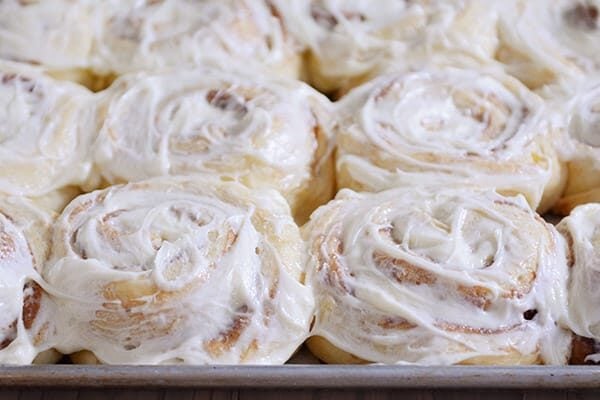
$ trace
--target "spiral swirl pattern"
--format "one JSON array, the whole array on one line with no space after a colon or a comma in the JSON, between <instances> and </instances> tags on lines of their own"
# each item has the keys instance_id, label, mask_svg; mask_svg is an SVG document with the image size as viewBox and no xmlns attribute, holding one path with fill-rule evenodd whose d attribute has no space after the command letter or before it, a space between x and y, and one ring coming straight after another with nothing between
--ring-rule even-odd
<instances>
[{"instance_id":1,"label":"spiral swirl pattern","mask_svg":"<svg viewBox=\"0 0 600 400\"><path fill-rule=\"evenodd\" d=\"M423 183L438 184L453 182L458 184L492 188L506 194L524 194L532 206L544 210L560 195L564 182L561 165L549 140L559 130L546 120L543 101L514 79L496 72L485 73L467 69L442 68L437 70L383 76L356 89L341 100L339 108L337 170L339 186L357 190L376 191L392 187Z\"/></svg>"},{"instance_id":2,"label":"spiral swirl pattern","mask_svg":"<svg viewBox=\"0 0 600 400\"><path fill-rule=\"evenodd\" d=\"M310 291L301 283L304 279L303 246L298 229L290 216L287 204L275 191L250 191L238 183L226 182L207 176L196 176L188 178L157 179L110 188L78 197L65 210L56 225L52 256L44 275L57 292L57 302L61 308L59 337L63 339L57 348L65 354L88 349L103 363L135 364L187 363L241 363L276 364L285 362L306 337L313 306Z\"/></svg>"},{"instance_id":3,"label":"spiral swirl pattern","mask_svg":"<svg viewBox=\"0 0 600 400\"><path fill-rule=\"evenodd\" d=\"M567 267L564 241L552 226L546 223L532 211L522 197L504 197L495 193L469 190L415 187L410 189L396 189L374 194L360 194L347 190L341 191L335 200L317 210L303 229L303 234L310 247L309 274L317 299L317 318L309 345L316 355L329 362L344 360L390 363L447 364L526 364L539 363L562 364L566 362L570 344L570 333L556 326L557 320L566 318L566 289Z\"/></svg>"},{"instance_id":4,"label":"spiral swirl pattern","mask_svg":"<svg viewBox=\"0 0 600 400\"><path fill-rule=\"evenodd\" d=\"M233 176L252 187L267 187L279 189L291 204L293 212L301 220L306 219L312 210L332 197L333 183L333 161L331 157L329 103L327 99L304 84L290 81L272 81L203 69L127 76L117 81L105 95L105 117L96 146L95 157L105 179L112 183L132 181L160 175L185 175L201 171L209 171Z\"/></svg>"},{"instance_id":5,"label":"spiral swirl pattern","mask_svg":"<svg viewBox=\"0 0 600 400\"><path fill-rule=\"evenodd\" d=\"M568 176L567 184L564 193L553 209L558 214L567 215L575 207L580 204L600 201L600 141L597 136L600 131L600 75L591 76L584 84L573 86L568 94L559 93L555 99L556 106L562 108L561 114L567 116L565 123L567 127L559 147L561 157L567 160ZM564 97L569 97L565 107Z\"/></svg>"},{"instance_id":6,"label":"spiral swirl pattern","mask_svg":"<svg viewBox=\"0 0 600 400\"><path fill-rule=\"evenodd\" d=\"M199 2L194 0L126 1L102 1L97 7L100 15L97 43L92 62L95 69L121 74L134 71L163 69L167 67L191 66L213 64L226 68L243 65L244 70L253 69L282 77L296 78L300 71L299 47L287 33L280 18L277 8L267 1L231 0L212 0Z\"/></svg>"},{"instance_id":7,"label":"spiral swirl pattern","mask_svg":"<svg viewBox=\"0 0 600 400\"><path fill-rule=\"evenodd\" d=\"M537 88L550 83L566 83L583 78L588 73L596 71L600 68L600 55L597 44L600 40L600 1L596 0L575 1L569 0L548 1L542 0L516 0L506 2L500 15L499 32L499 44L495 58L507 65L508 71L532 88Z\"/></svg>"},{"instance_id":8,"label":"spiral swirl pattern","mask_svg":"<svg viewBox=\"0 0 600 400\"><path fill-rule=\"evenodd\" d=\"M343 92L379 74L391 64L397 66L410 64L411 61L438 51L460 52L490 58L496 46L495 24L497 5L469 0L418 1L410 0L403 1L391 0L379 1L377 8L362 0L304 0L291 2L274 0L288 21L291 32L310 49L308 63L312 83L322 91L330 92L340 88Z\"/></svg>"},{"instance_id":9,"label":"spiral swirl pattern","mask_svg":"<svg viewBox=\"0 0 600 400\"><path fill-rule=\"evenodd\" d=\"M89 152L95 129L92 116L93 96L86 89L74 84L55 81L33 69L17 64L0 62L0 166L0 192L15 195L38 197L66 187L84 184L90 176L92 165Z\"/></svg>"}]
</instances>

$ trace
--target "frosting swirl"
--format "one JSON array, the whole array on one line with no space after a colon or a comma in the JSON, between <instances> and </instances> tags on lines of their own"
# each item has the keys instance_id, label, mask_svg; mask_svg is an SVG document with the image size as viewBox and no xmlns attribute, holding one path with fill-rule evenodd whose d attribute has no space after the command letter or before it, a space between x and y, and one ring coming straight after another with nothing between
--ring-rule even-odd
<instances>
[{"instance_id":1,"label":"frosting swirl","mask_svg":"<svg viewBox=\"0 0 600 400\"><path fill-rule=\"evenodd\" d=\"M378 78L354 90L340 101L338 110L339 121L336 127L338 138L337 166L338 186L359 190L376 191L392 187L423 183L442 184L450 182L497 189L506 194L523 193L532 206L547 209L559 195L563 185L561 166L549 141L558 129L546 119L544 105L541 99L512 78L492 71L482 72L467 69L442 68L409 73L396 73Z\"/></svg>"},{"instance_id":2,"label":"frosting swirl","mask_svg":"<svg viewBox=\"0 0 600 400\"><path fill-rule=\"evenodd\" d=\"M563 215L568 215L571 210L579 204L600 201L600 142L598 138L600 133L600 76L595 75L589 77L587 82L572 87L566 94L562 88L553 87L553 90L548 90L553 96L551 101L559 111L557 115L566 116L563 122L566 128L559 147L559 153L562 158L567 161L568 177L566 188L561 198L554 207L553 211Z\"/></svg>"},{"instance_id":3,"label":"frosting swirl","mask_svg":"<svg viewBox=\"0 0 600 400\"><path fill-rule=\"evenodd\" d=\"M313 301L309 290L302 284L304 273L303 244L298 230L282 197L276 191L251 191L240 184L201 175L195 177L159 179L108 188L78 197L65 210L56 223L52 255L44 275L56 292L56 300L61 310L58 332L61 340L57 347L63 354L88 349L102 362L110 364L213 363L243 363L276 364L285 362L305 339L313 309Z\"/></svg>"},{"instance_id":4,"label":"frosting swirl","mask_svg":"<svg viewBox=\"0 0 600 400\"><path fill-rule=\"evenodd\" d=\"M303 229L303 234L310 247L309 278L314 287L317 304L316 322L312 332L319 340L309 339L309 347L327 362L340 362L339 351L353 354L348 360L390 363L451 364L500 364L565 363L569 352L570 334L556 325L557 321L566 318L566 289L567 271L564 241L552 226L546 223L532 211L522 197L504 197L495 193L462 189L413 187L370 194L360 194L347 190L341 191L335 200L317 210ZM323 348L323 337L334 349Z\"/></svg>"},{"instance_id":5,"label":"frosting swirl","mask_svg":"<svg viewBox=\"0 0 600 400\"><path fill-rule=\"evenodd\" d=\"M223 68L231 68L234 64L243 65L244 70L252 69L286 77L297 77L300 71L299 47L287 33L280 19L278 10L267 1L239 0L213 0L209 1L181 0L138 1L132 0L102 1L98 6L102 17L96 39L92 63L96 70L113 72L119 74L133 71L162 69L166 67L203 65L213 63Z\"/></svg>"},{"instance_id":6,"label":"frosting swirl","mask_svg":"<svg viewBox=\"0 0 600 400\"><path fill-rule=\"evenodd\" d=\"M93 139L92 116L93 97L89 91L75 84L55 81L33 69L17 64L0 62L0 166L0 192L16 195L37 197L68 186L85 184L90 175L92 162L89 158L89 148Z\"/></svg>"},{"instance_id":7,"label":"frosting swirl","mask_svg":"<svg viewBox=\"0 0 600 400\"><path fill-rule=\"evenodd\" d=\"M61 70L79 68L85 68L89 66L94 37L93 12L92 7L93 1L53 0L35 1L3 0L0 4L0 58L16 61L41 64L53 70Z\"/></svg>"},{"instance_id":8,"label":"frosting swirl","mask_svg":"<svg viewBox=\"0 0 600 400\"><path fill-rule=\"evenodd\" d=\"M598 304L600 304L600 294L597 289L600 278L599 259L600 261L600 204L587 204L574 209L569 216L565 218L558 224L557 228L567 239L570 249L570 256L569 295L568 299L570 328L578 335L600 341L600 312L598 312ZM587 354L587 361L600 362L600 354Z\"/></svg>"},{"instance_id":9,"label":"frosting swirl","mask_svg":"<svg viewBox=\"0 0 600 400\"><path fill-rule=\"evenodd\" d=\"M141 74L126 76L120 79L105 93L103 111L105 117L95 148L95 158L105 179L110 183L132 181L160 175L185 175L201 171L209 171L230 175L253 187L269 187L279 189L291 204L294 214L301 219L306 219L312 210L332 197L333 171L330 144L329 100L302 83L291 81L273 81L203 69L173 71L157 74Z\"/></svg>"},{"instance_id":10,"label":"frosting swirl","mask_svg":"<svg viewBox=\"0 0 600 400\"><path fill-rule=\"evenodd\" d=\"M506 2L499 20L499 46L496 53L496 59L506 64L509 72L516 76L530 87L536 88L549 83L565 83L575 79L579 79L589 72L596 71L600 68L600 55L597 44L600 40L600 0L559 0L555 1L535 0L516 0Z\"/></svg>"},{"instance_id":11,"label":"frosting swirl","mask_svg":"<svg viewBox=\"0 0 600 400\"><path fill-rule=\"evenodd\" d=\"M44 285L38 272L47 258L51 217L44 213L22 198L0 196L0 363L19 364L27 364L32 362L38 354L51 348L53 328L50 322L54 314L53 304L40 284Z\"/></svg>"},{"instance_id":12,"label":"frosting swirl","mask_svg":"<svg viewBox=\"0 0 600 400\"><path fill-rule=\"evenodd\" d=\"M447 0L441 1L415 0L381 0L375 8L370 2L361 0L308 0L303 1L276 1L288 21L291 31L310 49L308 64L313 85L326 92L341 88L347 89L376 75L390 63L404 65L413 57L441 50L464 52L490 58L496 45L495 31L496 5L468 0Z\"/></svg>"}]
</instances>

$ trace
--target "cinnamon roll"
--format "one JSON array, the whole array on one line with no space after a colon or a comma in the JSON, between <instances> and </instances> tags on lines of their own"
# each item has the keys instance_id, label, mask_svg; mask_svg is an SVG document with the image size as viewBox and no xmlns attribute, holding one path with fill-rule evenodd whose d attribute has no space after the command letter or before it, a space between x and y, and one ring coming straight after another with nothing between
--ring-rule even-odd
<instances>
[{"instance_id":1,"label":"cinnamon roll","mask_svg":"<svg viewBox=\"0 0 600 400\"><path fill-rule=\"evenodd\" d=\"M597 288L600 281L600 271L598 261L600 257L600 204L585 204L574 209L570 215L562 220L557 226L558 230L564 235L570 248L570 255L569 259L570 271L568 286L568 298L570 327L578 336L574 342L571 363L580 364L587 362L600 363L600 315L599 311L600 297Z\"/></svg>"},{"instance_id":2,"label":"cinnamon roll","mask_svg":"<svg viewBox=\"0 0 600 400\"><path fill-rule=\"evenodd\" d=\"M61 209L63 201L68 201L74 186L85 185L91 177L92 163L90 156L90 149L95 131L92 108L94 99L91 92L80 86L69 82L58 82L44 75L38 70L14 63L0 62L0 166L0 193L37 198L52 196L52 203Z\"/></svg>"},{"instance_id":3,"label":"cinnamon roll","mask_svg":"<svg viewBox=\"0 0 600 400\"><path fill-rule=\"evenodd\" d=\"M97 5L102 16L96 39L92 63L96 70L120 74L142 70L154 70L169 67L192 66L214 64L222 68L242 67L246 72L250 69L276 76L298 78L301 66L300 47L287 32L277 8L266 0L209 0L205 1L185 0L108 0Z\"/></svg>"},{"instance_id":4,"label":"cinnamon roll","mask_svg":"<svg viewBox=\"0 0 600 400\"><path fill-rule=\"evenodd\" d=\"M517 77L531 88L538 88L550 83L558 83L581 79L589 72L596 71L600 68L600 53L597 46L600 41L600 0L557 0L553 1L539 0L512 0L505 3L499 18L499 42L495 58L506 65L509 73Z\"/></svg>"},{"instance_id":5,"label":"cinnamon roll","mask_svg":"<svg viewBox=\"0 0 600 400\"><path fill-rule=\"evenodd\" d=\"M54 0L34 1L12 0L3 0L0 4L0 58L15 61L40 65L47 69L49 73L61 78L91 84L90 62L94 39L94 18L95 14L92 8L94 1Z\"/></svg>"},{"instance_id":6,"label":"cinnamon roll","mask_svg":"<svg viewBox=\"0 0 600 400\"><path fill-rule=\"evenodd\" d=\"M306 85L295 81L276 81L204 69L193 69L151 74L143 73L125 76L118 80L106 93L101 107L104 119L95 148L95 159L104 178L110 183L128 182L161 175L185 175L201 171L207 171L229 175L252 187L268 187L280 190L290 203L294 214L299 221L306 220L314 208L330 199L333 194L334 171L330 136L329 100Z\"/></svg>"},{"instance_id":7,"label":"cinnamon roll","mask_svg":"<svg viewBox=\"0 0 600 400\"><path fill-rule=\"evenodd\" d=\"M600 74L580 86L568 99L558 95L556 101L556 107L560 107L567 117L565 124L567 128L559 147L561 157L567 160L568 176L567 184L562 197L553 208L554 212L561 215L568 215L573 208L580 204L600 201Z\"/></svg>"},{"instance_id":8,"label":"cinnamon roll","mask_svg":"<svg viewBox=\"0 0 600 400\"><path fill-rule=\"evenodd\" d=\"M566 292L567 266L564 241L552 225L546 223L532 210L522 197L504 197L494 192L447 188L414 187L386 191L374 194L342 190L334 200L318 209L302 229L309 246L308 278L314 289L317 305L316 320L308 346L317 357L329 363L377 362L382 363L457 364L565 364L570 348L570 333L556 324L565 320L567 315Z\"/></svg>"},{"instance_id":9,"label":"cinnamon roll","mask_svg":"<svg viewBox=\"0 0 600 400\"><path fill-rule=\"evenodd\" d=\"M61 342L56 346L64 354L87 350L75 360L88 359L91 354L104 364L152 364L175 363L202 364L280 364L286 361L307 336L314 305L310 290L304 284L304 245L284 199L274 190L250 190L236 182L221 180L205 174L191 177L161 178L105 189L80 196L70 203L55 224L52 256L45 270L45 277L56 293L56 301L60 308L58 331Z\"/></svg>"},{"instance_id":10,"label":"cinnamon roll","mask_svg":"<svg viewBox=\"0 0 600 400\"><path fill-rule=\"evenodd\" d=\"M360 191L377 191L393 187L420 184L457 184L491 188L508 195L523 194L531 205L542 212L550 207L560 195L565 182L565 172L553 146L555 138L560 132L560 126L548 118L544 102L515 79L493 70L483 71L453 68L441 68L408 73L395 73L380 77L350 92L339 104L336 131L338 143L337 158L337 185Z\"/></svg>"},{"instance_id":11,"label":"cinnamon roll","mask_svg":"<svg viewBox=\"0 0 600 400\"><path fill-rule=\"evenodd\" d=\"M39 272L48 255L49 233L51 217L23 198L0 196L0 364L28 364L33 361L54 362L59 358L58 353L52 350L53 327L51 322L54 317L54 304L44 289Z\"/></svg>"},{"instance_id":12,"label":"cinnamon roll","mask_svg":"<svg viewBox=\"0 0 600 400\"><path fill-rule=\"evenodd\" d=\"M495 3L466 0L429 1L425 0L393 0L379 1L376 8L369 2L357 0L312 0L296 1L272 0L279 6L289 23L290 29L309 50L307 64L311 83L320 90L326 92L344 91L370 79L387 69L389 63L405 65L414 57L426 56L439 50L465 52L480 57L491 59L497 44L495 29L497 15Z\"/></svg>"}]
</instances>

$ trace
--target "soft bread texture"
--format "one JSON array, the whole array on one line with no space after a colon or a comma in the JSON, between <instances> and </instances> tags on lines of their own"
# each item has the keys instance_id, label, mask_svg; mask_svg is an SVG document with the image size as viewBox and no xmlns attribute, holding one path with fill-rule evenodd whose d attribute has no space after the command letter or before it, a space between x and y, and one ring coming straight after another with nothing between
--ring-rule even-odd
<instances>
[{"instance_id":1,"label":"soft bread texture","mask_svg":"<svg viewBox=\"0 0 600 400\"><path fill-rule=\"evenodd\" d=\"M276 7L268 1L257 0L211 0L205 1L183 0L140 1L132 0L80 0L18 1L8 0L0 3L0 58L40 65L56 77L81 82L92 88L102 88L107 77L143 70L156 70L172 67L214 65L220 68L250 70L279 77L298 78L302 69L299 44L289 35Z\"/></svg>"},{"instance_id":2,"label":"soft bread texture","mask_svg":"<svg viewBox=\"0 0 600 400\"><path fill-rule=\"evenodd\" d=\"M276 1L290 30L307 48L307 66L311 83L320 90L329 93L343 92L378 75L390 65L409 65L413 59L427 56L437 52L467 53L479 58L492 58L496 45L495 24L497 17L497 3L467 0L417 1L399 1L391 0L379 1L376 8L370 2L359 0L320 0Z\"/></svg>"},{"instance_id":3,"label":"soft bread texture","mask_svg":"<svg viewBox=\"0 0 600 400\"><path fill-rule=\"evenodd\" d=\"M408 73L393 73L379 77L351 91L338 105L338 122L335 128L338 144L336 163L338 187L364 191L379 191L384 189L422 184L449 184L496 189L507 195L524 194L531 206L543 212L556 202L562 191L565 181L565 170L553 146L553 140L560 133L561 125L556 126L548 116L544 101L516 80L496 70L487 71L445 67Z\"/></svg>"},{"instance_id":4,"label":"soft bread texture","mask_svg":"<svg viewBox=\"0 0 600 400\"><path fill-rule=\"evenodd\" d=\"M509 0L502 3L498 27L498 47L496 51L495 58L506 65L508 72L521 80L531 88L537 89L549 84L562 84L581 80L586 74L596 71L600 68L600 52L598 52L598 43L600 39L600 26L599 22L600 1L596 0L581 1L561 0L552 1L540 0Z\"/></svg>"},{"instance_id":5,"label":"soft bread texture","mask_svg":"<svg viewBox=\"0 0 600 400\"><path fill-rule=\"evenodd\" d=\"M581 205L574 209L569 216L565 218L558 224L557 228L565 237L569 246L570 271L568 284L569 298L570 328L578 335L584 338L591 339L584 354L573 354L579 362L591 361L600 363L600 346L594 345L593 341L600 342L600 314L599 310L600 298L598 287L600 280L600 265L598 261L600 257L600 203Z\"/></svg>"},{"instance_id":6,"label":"soft bread texture","mask_svg":"<svg viewBox=\"0 0 600 400\"><path fill-rule=\"evenodd\" d=\"M90 91L73 83L56 81L36 69L19 64L0 61L0 166L0 193L12 195L33 197L54 196L56 204L61 203L63 194L52 193L73 186L85 185L91 178L92 166L90 150L97 128L94 124L94 99Z\"/></svg>"},{"instance_id":7,"label":"soft bread texture","mask_svg":"<svg viewBox=\"0 0 600 400\"><path fill-rule=\"evenodd\" d=\"M111 184L165 175L186 175L198 172L209 172L231 176L252 187L278 189L290 203L293 213L300 223L304 222L316 207L334 196L334 179L331 105L329 100L305 84L289 80L272 80L240 74L233 74L210 69L192 69L153 73L143 73L125 76L116 81L112 87L104 93L99 108L103 122L94 151L96 162L104 179Z\"/></svg>"},{"instance_id":8,"label":"soft bread texture","mask_svg":"<svg viewBox=\"0 0 600 400\"><path fill-rule=\"evenodd\" d=\"M600 202L600 74L590 76L586 82L578 85L573 85L569 88L556 86L545 91L551 102L557 110L557 114L565 117L563 121L565 127L564 132L557 144L560 157L567 162L568 178L566 186L561 198L553 208L554 212L561 215L568 215L570 211L578 205L587 203Z\"/></svg>"},{"instance_id":9,"label":"soft bread texture","mask_svg":"<svg viewBox=\"0 0 600 400\"><path fill-rule=\"evenodd\" d=\"M494 192L435 187L413 187L370 194L344 190L331 202L317 210L302 230L310 250L308 278L313 287L317 303L316 319L308 345L317 357L332 363L376 362L381 363L411 363L435 365L460 364L565 364L570 353L571 333L556 325L567 321L567 264L565 242L555 229L534 213L522 197L504 197Z\"/></svg>"},{"instance_id":10,"label":"soft bread texture","mask_svg":"<svg viewBox=\"0 0 600 400\"><path fill-rule=\"evenodd\" d=\"M306 338L313 309L313 299L310 291L304 284L304 244L283 198L275 191L252 191L238 183L203 175L190 177L170 177L117 186L77 197L65 210L55 224L52 256L43 274L55 292L55 300L60 307L57 349L66 354L88 350L75 356L73 360L88 362L97 358L99 362L110 364L153 364L176 363L203 364L283 364Z\"/></svg>"},{"instance_id":11,"label":"soft bread texture","mask_svg":"<svg viewBox=\"0 0 600 400\"><path fill-rule=\"evenodd\" d=\"M53 217L37 207L32 203L22 198L0 195L0 364L28 364L35 360L41 363L56 362L59 357L52 349L54 334L53 321L57 312L52 301L44 289L45 285L39 273L47 258L50 239L50 227Z\"/></svg>"}]
</instances>

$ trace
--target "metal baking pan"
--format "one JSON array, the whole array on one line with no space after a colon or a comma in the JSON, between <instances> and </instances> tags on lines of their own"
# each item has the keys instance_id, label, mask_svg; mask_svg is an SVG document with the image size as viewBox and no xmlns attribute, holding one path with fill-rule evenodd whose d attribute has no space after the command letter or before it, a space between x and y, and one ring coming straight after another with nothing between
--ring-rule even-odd
<instances>
[{"instance_id":1,"label":"metal baking pan","mask_svg":"<svg viewBox=\"0 0 600 400\"><path fill-rule=\"evenodd\" d=\"M526 388L544 389L557 388L600 388L600 366L549 366L503 367L455 366L445 367L364 365L360 366L315 365L255 366L112 366L43 365L37 366L0 367L0 387L114 387L173 388L177 387L232 388L445 388L501 388L505 389Z\"/></svg>"}]
</instances>

